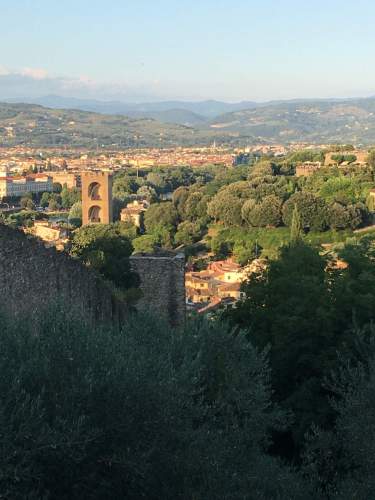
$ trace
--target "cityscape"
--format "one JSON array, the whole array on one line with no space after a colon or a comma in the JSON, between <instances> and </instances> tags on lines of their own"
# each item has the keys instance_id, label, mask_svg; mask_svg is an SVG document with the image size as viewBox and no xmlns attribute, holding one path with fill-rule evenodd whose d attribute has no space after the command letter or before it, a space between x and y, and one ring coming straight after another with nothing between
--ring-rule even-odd
<instances>
[{"instance_id":1,"label":"cityscape","mask_svg":"<svg viewBox=\"0 0 375 500\"><path fill-rule=\"evenodd\" d=\"M1 1L3 51L0 57L0 498L8 500L342 500L375 498L374 464L375 448L375 74L372 62L374 4L368 0L302 5L294 0L175 2L68 0L62 2Z\"/></svg>"}]
</instances>

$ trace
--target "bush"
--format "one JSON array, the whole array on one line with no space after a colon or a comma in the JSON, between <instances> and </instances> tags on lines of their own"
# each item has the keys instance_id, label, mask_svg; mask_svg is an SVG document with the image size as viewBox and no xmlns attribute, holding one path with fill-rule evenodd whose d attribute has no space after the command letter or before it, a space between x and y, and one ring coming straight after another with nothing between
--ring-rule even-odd
<instances>
[{"instance_id":1,"label":"bush","mask_svg":"<svg viewBox=\"0 0 375 500\"><path fill-rule=\"evenodd\" d=\"M53 310L31 331L28 322L20 323L1 321L0 380L1 463L0 490L4 498L20 499L102 499L106 498L149 499L235 499L310 498L297 475L266 453L270 440L270 430L286 426L286 415L270 402L269 372L264 354L258 353L241 334L234 335L225 325L201 321L191 324L183 331L174 331L155 320L130 318L121 331L109 329L92 330L58 310Z\"/></svg>"}]
</instances>

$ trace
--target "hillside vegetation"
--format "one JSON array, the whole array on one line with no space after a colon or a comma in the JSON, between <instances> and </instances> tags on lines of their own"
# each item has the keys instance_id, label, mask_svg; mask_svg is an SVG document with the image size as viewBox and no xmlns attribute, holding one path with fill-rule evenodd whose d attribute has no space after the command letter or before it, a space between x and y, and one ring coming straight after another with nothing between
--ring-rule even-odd
<instances>
[{"instance_id":1,"label":"hillside vegetation","mask_svg":"<svg viewBox=\"0 0 375 500\"><path fill-rule=\"evenodd\" d=\"M210 144L215 141L230 145L245 145L259 142L288 144L293 142L326 143L348 143L369 145L375 143L375 98L344 100L313 100L274 102L255 105L249 104L249 108L218 115L215 119L182 107L166 109L138 109L126 111L130 116L123 115L121 109L113 114L105 114L86 111L63 109L52 109L32 104L20 104L0 103L0 146L25 145L40 147L47 146L108 147L164 147L182 145ZM77 103L77 107L86 105Z\"/></svg>"},{"instance_id":2,"label":"hillside vegetation","mask_svg":"<svg viewBox=\"0 0 375 500\"><path fill-rule=\"evenodd\" d=\"M210 128L224 132L234 132L244 137L248 137L259 142L266 141L285 143L296 141L303 141L313 143L360 143L367 144L375 142L375 98L341 101L295 101L265 104L254 109L242 110L222 115L211 121Z\"/></svg>"},{"instance_id":3,"label":"hillside vegetation","mask_svg":"<svg viewBox=\"0 0 375 500\"><path fill-rule=\"evenodd\" d=\"M37 105L21 104L9 104L1 103L0 108L0 146L24 145L37 147L50 146L104 147L108 146L125 148L130 147L158 146L163 147L181 144L192 144L202 142L208 139L208 135L215 136L212 132L208 134L182 125L170 124L163 124L150 118L134 119L118 115L107 115L76 110L61 110L45 108Z\"/></svg>"}]
</instances>

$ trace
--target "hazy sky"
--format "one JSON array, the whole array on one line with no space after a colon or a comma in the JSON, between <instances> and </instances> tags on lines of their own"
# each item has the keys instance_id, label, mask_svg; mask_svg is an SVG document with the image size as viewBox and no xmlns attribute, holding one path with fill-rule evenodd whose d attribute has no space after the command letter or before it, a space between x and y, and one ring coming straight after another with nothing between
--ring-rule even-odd
<instances>
[{"instance_id":1,"label":"hazy sky","mask_svg":"<svg viewBox=\"0 0 375 500\"><path fill-rule=\"evenodd\" d=\"M374 61L375 38L375 2L368 0L230 0L0 0L0 98L55 93L72 96L136 100L153 99L189 99L262 100L299 97L362 96L375 94L375 67Z\"/></svg>"}]
</instances>

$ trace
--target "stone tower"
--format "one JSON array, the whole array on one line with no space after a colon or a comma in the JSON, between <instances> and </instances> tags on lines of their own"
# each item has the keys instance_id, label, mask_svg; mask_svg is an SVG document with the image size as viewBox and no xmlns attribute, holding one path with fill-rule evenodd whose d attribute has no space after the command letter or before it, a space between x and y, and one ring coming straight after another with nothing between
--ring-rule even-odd
<instances>
[{"instance_id":1,"label":"stone tower","mask_svg":"<svg viewBox=\"0 0 375 500\"><path fill-rule=\"evenodd\" d=\"M168 251L160 251L152 254L144 253L133 254L130 258L131 267L138 275L140 279L140 289L143 295L138 301L135 306L139 313L147 312L163 318L175 327L184 325L185 319L186 306L185 289L185 254Z\"/></svg>"},{"instance_id":2,"label":"stone tower","mask_svg":"<svg viewBox=\"0 0 375 500\"><path fill-rule=\"evenodd\" d=\"M82 172L81 176L82 190L82 221L83 225L98 223L103 223L107 224L112 222L112 175L108 172L102 172L98 171L93 172Z\"/></svg>"}]
</instances>

